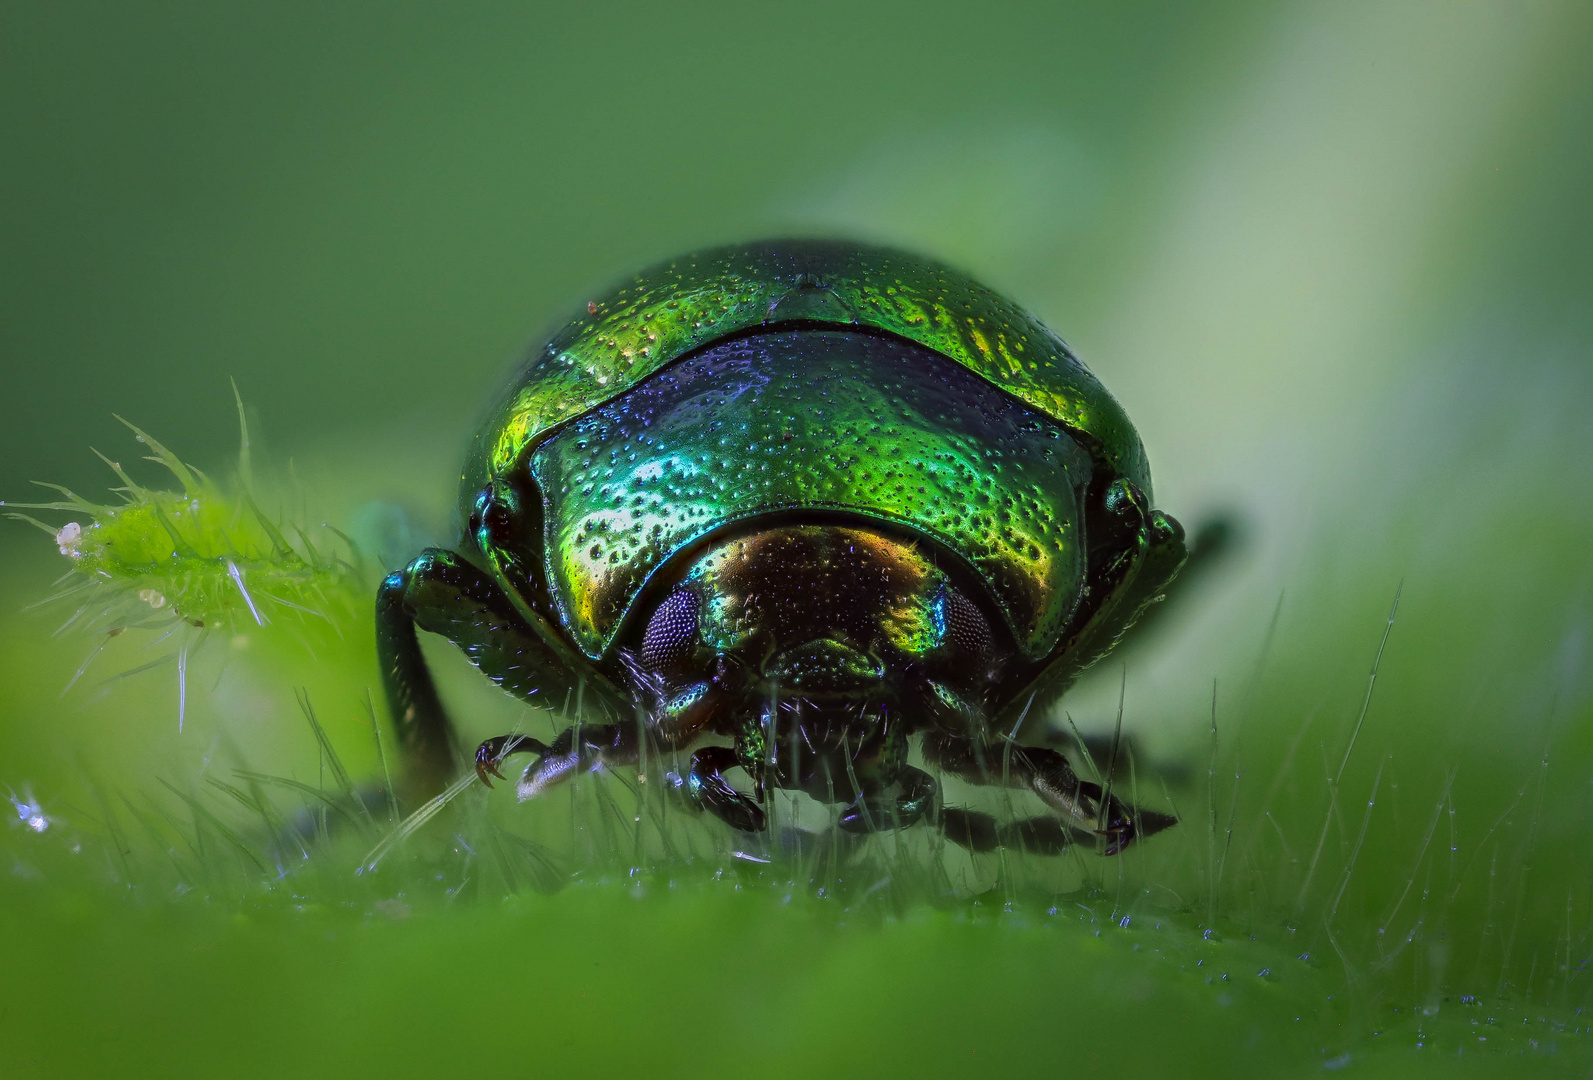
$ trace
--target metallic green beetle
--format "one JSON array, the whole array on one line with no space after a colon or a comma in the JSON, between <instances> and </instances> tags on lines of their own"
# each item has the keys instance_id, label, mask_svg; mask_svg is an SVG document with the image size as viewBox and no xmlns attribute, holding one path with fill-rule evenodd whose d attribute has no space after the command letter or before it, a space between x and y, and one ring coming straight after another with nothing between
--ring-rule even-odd
<instances>
[{"instance_id":1,"label":"metallic green beetle","mask_svg":"<svg viewBox=\"0 0 1593 1080\"><path fill-rule=\"evenodd\" d=\"M1008 845L1051 854L1081 834L1104 834L1109 854L1173 819L1130 807L1077 776L1062 753L1013 739L1022 711L1060 692L1159 597L1186 558L1182 528L1152 506L1144 448L1123 410L1059 338L1019 308L952 269L903 253L841 242L782 241L711 250L655 267L591 304L521 367L474 441L461 478L461 550L432 549L383 581L377 603L378 649L389 700L418 791L438 791L455 771L456 740L418 646L415 627L449 638L509 693L555 705L578 693L610 721L578 724L547 745L522 735L483 742L474 761L484 783L508 753L535 752L517 787L523 800L579 770L635 762L643 752L679 763L668 779L693 803L741 830L763 830L766 787L792 789L840 806L839 827L856 832L928 821L973 851ZM974 782L1029 787L1057 813L1016 823L942 804L936 779L906 762L914 735L928 764ZM751 790L734 788L724 774L741 767Z\"/></svg>"}]
</instances>

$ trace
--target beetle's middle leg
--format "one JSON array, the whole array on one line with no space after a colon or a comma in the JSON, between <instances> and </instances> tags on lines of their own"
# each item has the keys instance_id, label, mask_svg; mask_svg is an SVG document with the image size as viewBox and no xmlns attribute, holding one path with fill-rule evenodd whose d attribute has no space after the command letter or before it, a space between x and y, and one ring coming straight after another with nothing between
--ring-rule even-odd
<instances>
[{"instance_id":1,"label":"beetle's middle leg","mask_svg":"<svg viewBox=\"0 0 1593 1080\"><path fill-rule=\"evenodd\" d=\"M866 786L863 792L853 803L842 810L837 823L842 830L853 833L871 832L895 828L905 828L926 817L934 818L939 808L940 796L939 784L932 776L918 769L905 766L900 770L897 795L885 795Z\"/></svg>"},{"instance_id":2,"label":"beetle's middle leg","mask_svg":"<svg viewBox=\"0 0 1593 1080\"><path fill-rule=\"evenodd\" d=\"M689 799L700 808L709 811L738 831L761 832L766 826L766 813L757 803L731 786L723 777L722 772L743 763L734 748L722 746L705 746L693 752L687 776L681 782Z\"/></svg>"},{"instance_id":3,"label":"beetle's middle leg","mask_svg":"<svg viewBox=\"0 0 1593 1080\"><path fill-rule=\"evenodd\" d=\"M972 852L982 853L1001 848L1020 848L1034 854L1055 855L1065 850L1073 841L1072 831L1060 819L1053 817L1037 817L1002 825L993 815L957 808L947 808L942 811L937 824L946 838Z\"/></svg>"}]
</instances>

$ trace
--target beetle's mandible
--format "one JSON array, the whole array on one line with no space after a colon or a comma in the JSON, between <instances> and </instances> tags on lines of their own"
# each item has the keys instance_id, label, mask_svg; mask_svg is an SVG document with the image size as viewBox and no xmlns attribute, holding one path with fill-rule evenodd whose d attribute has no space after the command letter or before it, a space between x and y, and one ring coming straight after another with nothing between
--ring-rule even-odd
<instances>
[{"instance_id":1,"label":"beetle's mandible","mask_svg":"<svg viewBox=\"0 0 1593 1080\"><path fill-rule=\"evenodd\" d=\"M780 241L707 251L656 267L590 304L521 367L473 441L461 479L462 538L457 551L430 549L382 582L377 602L377 643L384 683L416 793L438 792L457 770L457 741L419 647L416 628L447 637L506 692L553 708L575 693L602 718L566 729L549 745L522 735L488 739L474 754L483 781L513 752L536 754L517 786L527 800L576 771L652 758L678 763L669 779L690 802L741 830L763 830L768 788L794 789L839 807L838 827L855 833L927 822L972 851L1008 845L1053 854L1080 836L1104 835L1107 854L1174 821L1133 807L1077 776L1063 753L1015 741L1022 710L1050 700L1106 651L1173 579L1186 555L1182 528L1151 505L1151 479L1140 439L1122 409L1058 337L1012 303L943 265L886 249L839 242ZM931 767L973 782L1032 789L1054 813L1016 822L943 804L937 779L907 762L912 738Z\"/></svg>"}]
</instances>

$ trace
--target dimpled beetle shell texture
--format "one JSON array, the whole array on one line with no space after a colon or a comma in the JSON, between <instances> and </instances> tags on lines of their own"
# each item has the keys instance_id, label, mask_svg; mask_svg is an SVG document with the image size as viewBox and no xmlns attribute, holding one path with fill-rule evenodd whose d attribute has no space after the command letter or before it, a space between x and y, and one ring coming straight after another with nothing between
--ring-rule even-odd
<instances>
[{"instance_id":1,"label":"dimpled beetle shell texture","mask_svg":"<svg viewBox=\"0 0 1593 1080\"><path fill-rule=\"evenodd\" d=\"M904 526L967 561L996 597L1016 641L1032 660L1054 649L1075 606L1084 561L1078 536L1079 503L1093 473L1090 457L1061 427L956 363L903 340L861 333L803 330L732 339L671 365L611 402L563 426L534 449L529 468L546 501L545 572L563 623L589 657L602 656L650 574L697 539L733 523L789 510L833 512Z\"/></svg>"},{"instance_id":2,"label":"dimpled beetle shell texture","mask_svg":"<svg viewBox=\"0 0 1593 1080\"><path fill-rule=\"evenodd\" d=\"M726 336L773 323L803 322L879 330L921 345L959 364L1061 424L1101 463L1151 496L1150 474L1140 439L1120 406L1057 336L1027 312L956 271L932 261L886 249L833 241L777 241L705 251L657 266L594 302L521 367L474 440L461 481L462 510L467 517L474 495L492 478L505 474L553 427L615 398L684 354Z\"/></svg>"}]
</instances>

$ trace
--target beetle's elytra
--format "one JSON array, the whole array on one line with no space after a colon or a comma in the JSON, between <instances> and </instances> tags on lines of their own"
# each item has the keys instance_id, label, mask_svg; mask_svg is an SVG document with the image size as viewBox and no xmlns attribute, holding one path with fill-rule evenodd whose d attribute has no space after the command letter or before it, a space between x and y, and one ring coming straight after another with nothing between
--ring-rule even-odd
<instances>
[{"instance_id":1,"label":"beetle's elytra","mask_svg":"<svg viewBox=\"0 0 1593 1080\"><path fill-rule=\"evenodd\" d=\"M1135 809L1077 777L1061 752L1010 741L1022 710L1060 692L1158 598L1185 559L1182 528L1150 505L1150 474L1139 438L1121 408L1056 335L1009 302L947 267L897 252L847 243L786 241L707 251L649 270L586 307L522 366L473 442L461 479L462 539L457 553L433 548L383 582L377 601L379 655L388 696L417 790L440 790L456 768L453 732L418 647L415 627L449 638L509 693L554 705L578 690L609 722L578 724L547 745L520 735L487 740L474 759L484 782L510 752L536 753L517 786L527 799L579 769L636 761L642 750L679 763L670 780L690 802L742 830L762 830L766 788L791 788L840 807L838 826L852 832L929 822L974 851L1006 844L1055 853L1079 834L1105 834L1108 854L1173 820ZM906 762L912 736L931 766L975 782L1033 789L1056 814L1014 823L942 804L936 779ZM739 766L751 783L738 790L725 775Z\"/></svg>"}]
</instances>

